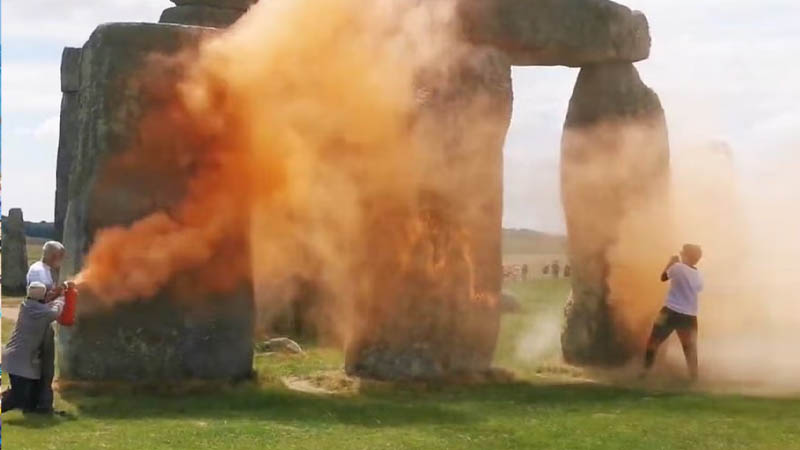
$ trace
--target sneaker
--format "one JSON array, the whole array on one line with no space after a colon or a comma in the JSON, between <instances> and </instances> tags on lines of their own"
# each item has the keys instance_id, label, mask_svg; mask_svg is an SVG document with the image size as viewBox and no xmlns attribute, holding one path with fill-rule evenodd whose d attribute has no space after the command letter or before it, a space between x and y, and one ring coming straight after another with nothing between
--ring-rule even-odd
<instances>
[{"instance_id":1,"label":"sneaker","mask_svg":"<svg viewBox=\"0 0 800 450\"><path fill-rule=\"evenodd\" d=\"M37 410L29 411L29 413L46 416L55 416L64 417L68 415L69 414L65 411L58 410L52 409L35 409Z\"/></svg>"}]
</instances>

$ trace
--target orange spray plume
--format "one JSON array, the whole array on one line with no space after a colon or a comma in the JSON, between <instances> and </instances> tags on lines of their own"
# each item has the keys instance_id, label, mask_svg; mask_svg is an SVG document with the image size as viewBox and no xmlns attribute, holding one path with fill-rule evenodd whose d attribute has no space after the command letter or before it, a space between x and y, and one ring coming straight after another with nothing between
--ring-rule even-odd
<instances>
[{"instance_id":1,"label":"orange spray plume","mask_svg":"<svg viewBox=\"0 0 800 450\"><path fill-rule=\"evenodd\" d=\"M297 277L319 281L343 324L342 302L381 297L380 291L419 289L443 290L466 289L472 299L482 298L471 268L451 269L444 267L454 261L468 261L473 238L457 229L460 222L483 220L478 207L452 208L443 220L453 231L437 231L438 221L423 219L435 205L466 205L461 199L485 194L472 175L486 169L482 159L465 162L458 172L446 156L429 149L442 147L437 130L415 128L417 76L422 70L445 79L450 65L464 54L466 46L454 36L453 2L366 2L354 0L297 0L285 2L260 2L229 30L207 39L197 50L169 59L156 56L140 81L157 100L141 122L138 145L109 162L98 185L114 189L150 189L153 204L131 206L132 211L156 211L128 226L99 230L78 279L110 302L147 298L183 279L179 294L228 289L242 282L253 282L259 302L277 305L286 299L285 280ZM495 124L451 124L466 142L496 128ZM421 286L398 286L416 272ZM419 249L438 239L441 243L431 255ZM440 274L452 270L459 274L454 280Z\"/></svg>"}]
</instances>

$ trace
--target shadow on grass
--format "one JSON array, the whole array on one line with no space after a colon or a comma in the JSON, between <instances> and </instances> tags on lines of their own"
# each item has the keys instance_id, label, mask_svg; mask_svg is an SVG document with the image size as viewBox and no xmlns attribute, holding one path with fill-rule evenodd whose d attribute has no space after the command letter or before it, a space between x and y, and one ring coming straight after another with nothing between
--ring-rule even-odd
<instances>
[{"instance_id":1,"label":"shadow on grass","mask_svg":"<svg viewBox=\"0 0 800 450\"><path fill-rule=\"evenodd\" d=\"M78 391L65 392L61 397L74 405L83 417L132 420L139 418L185 418L219 420L246 418L266 421L347 424L371 427L417 425L429 423L468 424L478 419L470 415L429 402L418 403L385 398L374 398L366 396L341 397L319 396L290 391L280 388L258 388L251 385L224 390L217 394L194 394L186 396L118 395L84 396Z\"/></svg>"},{"instance_id":2,"label":"shadow on grass","mask_svg":"<svg viewBox=\"0 0 800 450\"><path fill-rule=\"evenodd\" d=\"M662 410L667 413L690 408L695 412L714 413L724 403L726 415L746 417L768 410L777 414L799 415L800 400L784 400L715 396L685 392L670 392L658 393L587 383L548 384L544 383L516 382L512 383L414 388L400 386L369 390L355 396L320 396L295 392L278 387L261 388L251 384L223 390L214 394L167 395L163 396L134 394L88 396L78 391L65 392L62 397L76 407L80 416L105 420L120 420L188 418L202 420L258 420L291 423L357 425L367 427L389 427L437 424L467 425L480 423L491 417L519 414L532 408L545 414L554 411Z\"/></svg>"},{"instance_id":3,"label":"shadow on grass","mask_svg":"<svg viewBox=\"0 0 800 450\"><path fill-rule=\"evenodd\" d=\"M77 419L74 415L60 416L32 414L24 414L17 412L12 414L19 414L20 415L10 418L6 418L12 413L10 412L3 413L3 421L4 425L19 426L25 428L38 430L51 428L60 425L66 421L76 420Z\"/></svg>"}]
</instances>

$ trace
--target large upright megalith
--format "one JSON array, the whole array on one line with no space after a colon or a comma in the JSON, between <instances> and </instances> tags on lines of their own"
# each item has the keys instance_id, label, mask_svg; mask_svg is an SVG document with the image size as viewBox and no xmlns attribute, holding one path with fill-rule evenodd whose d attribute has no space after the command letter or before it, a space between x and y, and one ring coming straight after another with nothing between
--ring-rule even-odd
<instances>
[{"instance_id":1,"label":"large upright megalith","mask_svg":"<svg viewBox=\"0 0 800 450\"><path fill-rule=\"evenodd\" d=\"M80 71L81 49L68 47L62 52L61 75L61 84L62 98L60 118L60 132L58 145L56 179L55 209L54 213L55 239L59 241L63 241L63 227L68 202L69 180L73 160L79 138L77 125L79 109Z\"/></svg>"},{"instance_id":2,"label":"large upright megalith","mask_svg":"<svg viewBox=\"0 0 800 450\"><path fill-rule=\"evenodd\" d=\"M418 107L414 128L439 164L426 170L438 170L418 189L419 207L414 211L396 210L388 203L376 204L370 235L382 242L368 243L366 248L382 248L388 255L375 255L369 263L381 274L380 285L385 286L384 293L357 304L355 334L347 349L346 367L349 373L380 379L404 379L435 378L490 369L500 324L502 185L504 139L511 118L512 100L510 64L504 54L489 46L475 46L450 68L418 74ZM409 261L403 265L397 255L409 254ZM447 172L447 182L440 182L439 170ZM415 225L418 232L409 232L408 227Z\"/></svg>"},{"instance_id":3,"label":"large upright megalith","mask_svg":"<svg viewBox=\"0 0 800 450\"><path fill-rule=\"evenodd\" d=\"M626 64L649 57L650 37L645 15L608 0L541 0L524 2L512 0L460 0L457 11L463 37L474 45L462 63L448 70L450 77L431 80L421 77L422 102L418 127L434 129L441 143L430 151L453 156L448 172L462 195L446 195L450 205L436 204L437 191L427 192L431 206L424 219L433 225L414 256L420 267L398 277L400 289L389 298L375 298L358 308L370 321L358 332L348 348L347 367L351 373L380 378L427 378L488 369L491 364L499 328L499 300L502 277L500 246L502 210L502 149L511 114L512 95L510 65L561 65L575 67ZM432 280L422 268L438 257L447 269ZM483 131L466 135L483 137L466 142L462 131L464 126ZM591 320L578 325L570 321L570 330L607 316L592 310ZM575 266L595 263L593 258L578 259ZM596 281L582 282L594 287L601 285ZM385 235L397 235L390 227ZM601 186L601 180L587 181Z\"/></svg>"},{"instance_id":4,"label":"large upright megalith","mask_svg":"<svg viewBox=\"0 0 800 450\"><path fill-rule=\"evenodd\" d=\"M176 93L169 91L171 77L179 76L168 57L195 48L203 37L216 31L208 28L166 24L116 23L99 26L81 50L78 118L74 129L62 129L62 133L79 135L69 178L68 204L64 228L64 240L68 253L64 269L66 277L76 274L83 267L84 257L99 231L111 226L127 225L156 211L168 211L180 202L191 174L191 168L182 169L146 161L128 166L115 164L125 152L134 151L143 137L142 120L148 113L170 104ZM57 353L61 378L77 380L120 380L143 381L195 379L235 379L248 376L252 370L252 337L254 309L251 287L245 286L218 294L188 289L200 275L190 271L176 275L167 286L154 296L114 304L100 292L80 291L76 325L70 328L59 327ZM243 261L249 261L249 253L241 240L247 233L243 230L240 236L232 236L228 250ZM159 146L185 145L188 138L177 132L159 134ZM212 261L231 255L212 255ZM153 82L162 84L163 89L153 89ZM160 123L165 127L175 129L168 123Z\"/></svg>"},{"instance_id":5,"label":"large upright megalith","mask_svg":"<svg viewBox=\"0 0 800 450\"><path fill-rule=\"evenodd\" d=\"M632 63L648 58L650 50L649 26L644 14L608 0L538 0L525 2L513 0L463 0L461 4L465 33L471 40L492 45L504 51L514 65L562 65L582 68L571 100L562 143L562 193L567 223L573 290L566 309L566 322L562 339L562 350L567 361L580 364L614 364L626 361L637 345L614 310L609 280L611 273L611 253L619 241L629 237L620 234L620 224L624 217L652 196L662 193L668 170L668 147L664 115L656 95L642 83Z\"/></svg>"},{"instance_id":6,"label":"large upright megalith","mask_svg":"<svg viewBox=\"0 0 800 450\"><path fill-rule=\"evenodd\" d=\"M23 214L21 209L14 208L9 210L8 217L3 219L2 228L2 285L3 295L23 295L26 290L26 278L28 267L28 259Z\"/></svg>"},{"instance_id":7,"label":"large upright megalith","mask_svg":"<svg viewBox=\"0 0 800 450\"><path fill-rule=\"evenodd\" d=\"M581 69L569 106L562 142L562 193L569 238L569 256L573 267L571 296L566 312L566 322L562 338L562 348L565 359L573 363L596 365L614 365L626 362L640 345L622 321L626 305L619 301L611 301L614 293L610 284L612 250L628 239L640 239L643 246L655 246L662 240L667 230L653 226L648 235L626 236L619 228L625 216L665 194L669 165L669 146L664 112L656 94L642 82L636 69L629 63L594 64ZM651 299L643 298L637 300L646 304Z\"/></svg>"}]
</instances>

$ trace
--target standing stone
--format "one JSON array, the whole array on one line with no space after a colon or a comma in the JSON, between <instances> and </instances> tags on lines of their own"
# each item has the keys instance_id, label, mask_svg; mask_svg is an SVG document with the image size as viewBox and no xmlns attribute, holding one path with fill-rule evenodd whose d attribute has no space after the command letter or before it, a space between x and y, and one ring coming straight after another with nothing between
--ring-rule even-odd
<instances>
[{"instance_id":1,"label":"standing stone","mask_svg":"<svg viewBox=\"0 0 800 450\"><path fill-rule=\"evenodd\" d=\"M3 295L24 295L26 291L26 279L28 267L28 259L23 214L21 209L15 208L9 211L8 217L3 219L2 228L2 277L2 285Z\"/></svg>"},{"instance_id":2,"label":"standing stone","mask_svg":"<svg viewBox=\"0 0 800 450\"><path fill-rule=\"evenodd\" d=\"M76 92L80 90L80 72L81 50L80 48L65 47L62 53L61 72L61 89L63 93L72 92Z\"/></svg>"},{"instance_id":3,"label":"standing stone","mask_svg":"<svg viewBox=\"0 0 800 450\"><path fill-rule=\"evenodd\" d=\"M122 24L104 24L96 29L82 50L79 101L79 137L69 182L69 200L64 229L64 242L68 252L63 271L66 278L78 272L97 232L109 226L127 225L157 210L168 210L181 200L191 173L174 171L155 174L146 170L153 168L135 166L116 169L114 157L132 149L141 139L140 124L146 113L170 105L174 98L172 77L179 77L179 71L160 55L171 55L196 46L201 38L214 31L202 28L159 24ZM187 273L176 276L167 287L152 297L121 304L111 304L99 294L81 290L75 327L58 327L57 356L61 377L76 380L111 380L156 381L192 379L236 379L247 377L252 371L252 339L254 308L251 288L247 285L220 295L200 292L190 296L182 295L199 275ZM249 261L248 249L235 235L226 249L230 252L214 256L208 267L216 267L215 262ZM163 124L171 133L158 134L163 146L193 145L191 138L180 134L173 125ZM148 89L142 80L162 81L161 89ZM226 273L202 274L207 277L224 277Z\"/></svg>"},{"instance_id":4,"label":"standing stone","mask_svg":"<svg viewBox=\"0 0 800 450\"><path fill-rule=\"evenodd\" d=\"M387 204L385 199L375 203L369 236L381 242L367 243L366 248L381 248L383 256L375 255L365 258L371 273L378 273L382 278L376 282L386 294L366 299L358 305L356 323L360 325L347 348L346 367L349 374L380 379L427 379L489 370L492 361L499 330L502 276L501 245L503 145L511 114L512 100L510 66L503 53L487 47L477 47L451 68L419 74L418 84L419 110L415 130L433 153L436 163L422 179L429 182L419 190L419 210L409 211ZM406 267L400 267L397 255L410 252L410 262ZM423 227L419 235L409 232L405 226L416 223ZM448 174L446 183L438 183L442 169ZM472 127L470 133L464 133L465 127Z\"/></svg>"},{"instance_id":5,"label":"standing stone","mask_svg":"<svg viewBox=\"0 0 800 450\"><path fill-rule=\"evenodd\" d=\"M177 6L164 10L159 22L219 28L227 28L238 20L256 0L172 0Z\"/></svg>"},{"instance_id":6,"label":"standing stone","mask_svg":"<svg viewBox=\"0 0 800 450\"><path fill-rule=\"evenodd\" d=\"M497 338L499 310L497 305L502 277L499 246L502 209L502 148L511 113L510 65L549 65L615 67L615 61L635 72L629 62L648 58L650 46L648 24L644 15L607 0L541 0L524 2L513 0L461 0L457 7L464 37L476 45L476 51L446 79L422 82L422 96L429 102L421 108L419 128L430 127L442 142L432 151L451 157L447 172L462 177L463 184L457 183L460 195L441 195L435 189L420 196L433 200L425 218L434 223L430 247L420 246L418 257L422 266L427 262L424 251L433 246L433 254L447 255L447 282L427 279L423 269L400 277L398 294L390 298L374 298L359 307L368 325L357 332L347 351L347 372L378 378L432 378L465 371L479 371L489 367ZM575 345L572 330L610 317L597 299L604 300L602 275L577 284L602 289L597 296L580 292L577 311L585 305L597 306L576 322L570 318L566 341L568 358L592 344L602 333L592 332L587 339ZM610 246L601 234L594 243L587 226L570 221L578 239L584 230L590 237L587 249L576 239L577 264L592 272L591 264L605 260L594 255L594 246ZM577 89L567 126L582 125L584 102L594 102L593 91L584 95ZM601 88L613 88L616 76L621 75L620 87L637 87L623 69L606 80L585 82L581 85L599 84ZM475 253L464 257L446 243L457 241L461 232L472 237L470 251ZM608 103L595 122L614 117L614 91L599 100ZM469 143L460 139L465 126L482 129L483 138ZM440 205L436 198L463 198L466 204ZM482 212L484 218L458 213L472 208ZM572 143L565 146L565 161L572 161ZM475 292L470 292L469 273L475 273ZM484 303L472 301L476 294L494 300ZM574 193L567 191L569 209L574 209ZM597 187L595 181L586 179L587 192ZM392 236L399 233L390 227L382 236ZM481 108L473 108L475 100L486 101ZM565 171L567 181L573 178L572 168ZM391 209L381 215L392 218ZM486 187L475 193L474 186ZM583 78L591 77L589 68Z\"/></svg>"},{"instance_id":7,"label":"standing stone","mask_svg":"<svg viewBox=\"0 0 800 450\"><path fill-rule=\"evenodd\" d=\"M61 76L62 101L61 105L60 124L56 176L56 186L54 220L55 232L54 238L59 241L63 241L63 227L66 214L69 189L69 179L71 171L73 158L78 144L78 124L80 77L80 69L81 49L67 47L62 53Z\"/></svg>"},{"instance_id":8,"label":"standing stone","mask_svg":"<svg viewBox=\"0 0 800 450\"><path fill-rule=\"evenodd\" d=\"M609 251L629 237L618 233L623 216L665 193L669 167L669 150L666 124L663 110L656 94L642 83L634 66L628 62L585 66L579 74L569 106L562 143L562 192L567 224L573 290L566 309L566 323L562 338L562 351L567 362L591 365L614 365L626 362L638 350L638 345L618 319L624 311L615 311L611 300ZM653 228L650 238L635 237L642 240L641 245L654 245L666 230Z\"/></svg>"}]
</instances>

